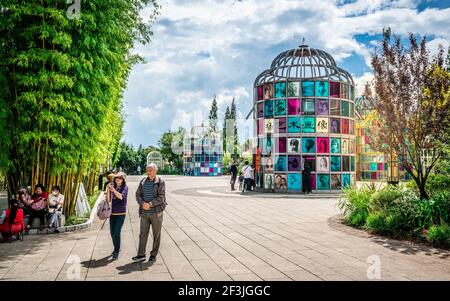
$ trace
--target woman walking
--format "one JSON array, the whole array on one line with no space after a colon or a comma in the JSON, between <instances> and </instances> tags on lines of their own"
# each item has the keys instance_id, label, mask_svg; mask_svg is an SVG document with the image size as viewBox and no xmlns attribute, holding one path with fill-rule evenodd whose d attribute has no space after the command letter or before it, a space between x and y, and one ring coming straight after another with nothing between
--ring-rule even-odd
<instances>
[{"instance_id":1,"label":"woman walking","mask_svg":"<svg viewBox=\"0 0 450 301\"><path fill-rule=\"evenodd\" d=\"M114 250L112 254L112 257L114 260L118 258L120 250L121 238L121 230L125 220L127 207L127 200L128 188L126 184L126 174L122 172L118 172L114 178L114 182L108 185L107 190L107 196L111 202L112 207L110 221L110 232L114 247Z\"/></svg>"}]
</instances>

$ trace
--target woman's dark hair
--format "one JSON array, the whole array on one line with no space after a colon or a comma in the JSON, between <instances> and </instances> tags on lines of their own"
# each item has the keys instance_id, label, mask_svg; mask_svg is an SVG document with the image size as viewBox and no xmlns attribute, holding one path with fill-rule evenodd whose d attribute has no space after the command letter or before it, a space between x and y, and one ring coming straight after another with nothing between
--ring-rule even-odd
<instances>
[{"instance_id":1,"label":"woman's dark hair","mask_svg":"<svg viewBox=\"0 0 450 301\"><path fill-rule=\"evenodd\" d=\"M45 188L43 184L38 184L35 186L35 190L36 192L37 188L42 188L40 189L44 192L46 192Z\"/></svg>"},{"instance_id":2,"label":"woman's dark hair","mask_svg":"<svg viewBox=\"0 0 450 301\"><path fill-rule=\"evenodd\" d=\"M123 189L123 188L126 184L126 180L122 177L120 177L123 181L122 186L121 184L121 189ZM118 178L116 176L113 181L114 188L117 188L117 184L115 180Z\"/></svg>"},{"instance_id":3,"label":"woman's dark hair","mask_svg":"<svg viewBox=\"0 0 450 301\"><path fill-rule=\"evenodd\" d=\"M61 190L59 186L58 185L54 185L52 188L52 191L55 191L56 190L60 192Z\"/></svg>"},{"instance_id":4,"label":"woman's dark hair","mask_svg":"<svg viewBox=\"0 0 450 301\"><path fill-rule=\"evenodd\" d=\"M19 208L19 204L18 200L14 199L11 199L9 202L10 208L9 223L11 224L13 223L15 218L16 218L17 212L17 211Z\"/></svg>"}]
</instances>

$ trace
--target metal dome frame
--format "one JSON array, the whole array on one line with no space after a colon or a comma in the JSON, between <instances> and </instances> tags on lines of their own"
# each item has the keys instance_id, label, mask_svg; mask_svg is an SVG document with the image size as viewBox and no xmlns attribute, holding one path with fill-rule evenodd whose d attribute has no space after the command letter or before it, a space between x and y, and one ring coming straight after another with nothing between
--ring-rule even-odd
<instances>
[{"instance_id":1,"label":"metal dome frame","mask_svg":"<svg viewBox=\"0 0 450 301\"><path fill-rule=\"evenodd\" d=\"M309 79L320 80L337 81L354 85L353 77L345 70L337 66L335 61L330 54L322 50L311 48L307 45L301 45L296 49L292 49L281 53L273 60L270 68L258 75L254 83L254 87L267 83L285 80L301 80Z\"/></svg>"},{"instance_id":2,"label":"metal dome frame","mask_svg":"<svg viewBox=\"0 0 450 301\"><path fill-rule=\"evenodd\" d=\"M363 95L358 97L355 100L355 113L358 113L360 119L362 119L366 118L371 111L375 109L376 105L376 100L373 96L368 98L367 97Z\"/></svg>"}]
</instances>

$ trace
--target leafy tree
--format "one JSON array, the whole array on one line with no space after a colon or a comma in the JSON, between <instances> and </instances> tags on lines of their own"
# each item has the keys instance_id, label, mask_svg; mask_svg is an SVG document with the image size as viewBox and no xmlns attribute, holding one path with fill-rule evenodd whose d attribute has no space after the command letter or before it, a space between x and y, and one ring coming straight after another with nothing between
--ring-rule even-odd
<instances>
[{"instance_id":1,"label":"leafy tree","mask_svg":"<svg viewBox=\"0 0 450 301\"><path fill-rule=\"evenodd\" d=\"M128 174L139 174L144 172L146 166L148 153L158 149L152 146L145 148L141 145L136 149L131 144L127 144L123 141L120 145L120 155L116 163L116 166L120 167ZM138 173L138 167L140 167L140 173Z\"/></svg>"},{"instance_id":2,"label":"leafy tree","mask_svg":"<svg viewBox=\"0 0 450 301\"><path fill-rule=\"evenodd\" d=\"M391 35L391 29L383 29L383 37L380 50L373 53L372 58L372 63L374 70L374 86L377 100L375 106L380 122L372 133L372 147L377 150L387 152L391 149L397 154L402 164L417 184L421 198L428 199L429 196L425 188L426 181L435 164L442 156L441 144L448 144L449 119L448 114L450 107L450 75L443 65L443 49L430 60L426 45L426 36L420 41L413 35L409 35L409 48L404 47L399 36Z\"/></svg>"},{"instance_id":3,"label":"leafy tree","mask_svg":"<svg viewBox=\"0 0 450 301\"><path fill-rule=\"evenodd\" d=\"M78 183L82 181L88 184L87 190L92 191L98 166L112 157L113 164L119 157L119 144L123 132L122 95L132 65L141 60L130 52L135 42L146 43L150 41L151 31L150 24L141 19L140 12L147 4L152 4L155 9L150 21L156 16L159 7L154 0L98 0L82 1L80 18L68 19L67 14L67 4L65 0L0 0L0 125L3 131L0 140L0 169L6 173L9 194L13 194L20 186L41 183L48 187L59 183L67 200L64 210L69 215L73 212Z\"/></svg>"},{"instance_id":4,"label":"leafy tree","mask_svg":"<svg viewBox=\"0 0 450 301\"><path fill-rule=\"evenodd\" d=\"M164 160L167 160L177 171L181 172L183 164L183 156L182 152L176 151L176 147L182 149L183 143L183 139L185 132L184 128L180 127L176 132L169 131L164 133L158 142L159 149Z\"/></svg>"}]
</instances>

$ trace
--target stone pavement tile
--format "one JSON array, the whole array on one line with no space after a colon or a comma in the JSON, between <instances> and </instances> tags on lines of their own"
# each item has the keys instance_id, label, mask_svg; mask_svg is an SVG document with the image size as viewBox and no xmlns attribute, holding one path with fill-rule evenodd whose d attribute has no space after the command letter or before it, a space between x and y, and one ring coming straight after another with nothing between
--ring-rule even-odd
<instances>
[{"instance_id":1,"label":"stone pavement tile","mask_svg":"<svg viewBox=\"0 0 450 301\"><path fill-rule=\"evenodd\" d=\"M86 277L85 281L112 281L117 280L113 277L115 276L106 277L108 276L101 276L99 277Z\"/></svg>"},{"instance_id":2,"label":"stone pavement tile","mask_svg":"<svg viewBox=\"0 0 450 301\"><path fill-rule=\"evenodd\" d=\"M442 274L442 272L438 271L418 271L414 274L412 274L407 277L411 279L411 280L420 281L426 281L424 280L431 281L449 281L450 279L450 274ZM383 273L382 276L383 278Z\"/></svg>"},{"instance_id":3,"label":"stone pavement tile","mask_svg":"<svg viewBox=\"0 0 450 301\"><path fill-rule=\"evenodd\" d=\"M286 270L295 270L299 267L291 262L287 261L287 260L268 249L252 241L245 239L242 244L248 250L253 254L276 268L283 271Z\"/></svg>"},{"instance_id":4,"label":"stone pavement tile","mask_svg":"<svg viewBox=\"0 0 450 301\"><path fill-rule=\"evenodd\" d=\"M246 274L230 274L230 277L235 281L260 281L263 280L256 275L257 274L252 273L248 273Z\"/></svg>"},{"instance_id":5,"label":"stone pavement tile","mask_svg":"<svg viewBox=\"0 0 450 301\"><path fill-rule=\"evenodd\" d=\"M166 266L161 260L157 260L156 262L152 263L147 261L139 264L138 262L137 265L140 265L141 269L143 274L156 273L168 273L168 270Z\"/></svg>"},{"instance_id":6,"label":"stone pavement tile","mask_svg":"<svg viewBox=\"0 0 450 301\"><path fill-rule=\"evenodd\" d=\"M86 273L84 272L85 273L81 272L79 276L81 276L78 278L73 275L69 275L66 273L60 273L56 279L56 281L84 281L86 277Z\"/></svg>"},{"instance_id":7,"label":"stone pavement tile","mask_svg":"<svg viewBox=\"0 0 450 301\"><path fill-rule=\"evenodd\" d=\"M322 279L311 273L305 270L301 269L301 270L290 271L286 271L285 274L293 280L298 281L317 281L322 280Z\"/></svg>"},{"instance_id":8,"label":"stone pavement tile","mask_svg":"<svg viewBox=\"0 0 450 301\"><path fill-rule=\"evenodd\" d=\"M19 264L14 265L6 274L5 272L4 278L25 278L31 276L37 267L37 264L33 265L34 264L26 264L26 265L17 263Z\"/></svg>"},{"instance_id":9,"label":"stone pavement tile","mask_svg":"<svg viewBox=\"0 0 450 301\"><path fill-rule=\"evenodd\" d=\"M251 270L244 266L244 265L234 258L230 256L231 257L225 257L213 258L213 259L218 266L228 274L244 274L251 273Z\"/></svg>"},{"instance_id":10,"label":"stone pavement tile","mask_svg":"<svg viewBox=\"0 0 450 301\"><path fill-rule=\"evenodd\" d=\"M192 260L197 260L208 259L209 257L207 254L200 249L198 250L200 251L183 251L184 257L185 255L187 259L191 261Z\"/></svg>"},{"instance_id":11,"label":"stone pavement tile","mask_svg":"<svg viewBox=\"0 0 450 301\"><path fill-rule=\"evenodd\" d=\"M231 254L243 264L248 267L251 268L255 267L268 266L268 264L263 260L252 253L245 250L242 251L244 252L240 252L236 254L230 252Z\"/></svg>"},{"instance_id":12,"label":"stone pavement tile","mask_svg":"<svg viewBox=\"0 0 450 301\"><path fill-rule=\"evenodd\" d=\"M302 255L308 258L312 259L321 260L326 260L331 258L319 252L314 249L310 249L312 250L305 250L301 252L301 256Z\"/></svg>"},{"instance_id":13,"label":"stone pavement tile","mask_svg":"<svg viewBox=\"0 0 450 301\"><path fill-rule=\"evenodd\" d=\"M259 266L257 267L253 267L251 268L252 272L256 274L256 275L264 280L271 279L278 279L286 277L287 276L274 268L270 266L262 266L264 267Z\"/></svg>"},{"instance_id":14,"label":"stone pavement tile","mask_svg":"<svg viewBox=\"0 0 450 301\"><path fill-rule=\"evenodd\" d=\"M155 273L157 272L145 273L144 271L143 276L143 280L146 281L169 281L173 280L170 274L171 273Z\"/></svg>"},{"instance_id":15,"label":"stone pavement tile","mask_svg":"<svg viewBox=\"0 0 450 301\"><path fill-rule=\"evenodd\" d=\"M197 245L201 247L202 249L209 248L214 248L219 249L224 251L218 244L211 240L200 240L198 241L196 240Z\"/></svg>"},{"instance_id":16,"label":"stone pavement tile","mask_svg":"<svg viewBox=\"0 0 450 301\"><path fill-rule=\"evenodd\" d=\"M182 264L177 264L171 265L167 264L167 267L170 273L174 279L182 279L187 280L191 279L193 280L197 279L201 280L200 276L192 266L190 263L186 263Z\"/></svg>"},{"instance_id":17,"label":"stone pavement tile","mask_svg":"<svg viewBox=\"0 0 450 301\"><path fill-rule=\"evenodd\" d=\"M341 274L353 280L363 281L367 281L370 280L367 276L367 268L363 269L359 269L351 267L348 267L344 268L333 268L336 274L337 273Z\"/></svg>"},{"instance_id":18,"label":"stone pavement tile","mask_svg":"<svg viewBox=\"0 0 450 301\"><path fill-rule=\"evenodd\" d=\"M195 270L199 273L202 278L206 280L207 275L212 275L213 273L214 277L222 275L224 278L228 278L226 273L211 259L203 259L201 260L194 260L190 261Z\"/></svg>"},{"instance_id":19,"label":"stone pavement tile","mask_svg":"<svg viewBox=\"0 0 450 301\"><path fill-rule=\"evenodd\" d=\"M32 279L29 277L5 277L0 280L4 281L29 281Z\"/></svg>"},{"instance_id":20,"label":"stone pavement tile","mask_svg":"<svg viewBox=\"0 0 450 301\"><path fill-rule=\"evenodd\" d=\"M386 281L411 281L411 279L398 275L394 273L383 271L381 273L381 280Z\"/></svg>"},{"instance_id":21,"label":"stone pavement tile","mask_svg":"<svg viewBox=\"0 0 450 301\"><path fill-rule=\"evenodd\" d=\"M43 270L36 272L35 272L29 277L32 278L33 280L46 281L52 281L56 280L60 272L60 269L58 268L55 269Z\"/></svg>"},{"instance_id":22,"label":"stone pavement tile","mask_svg":"<svg viewBox=\"0 0 450 301\"><path fill-rule=\"evenodd\" d=\"M312 259L319 264L324 266L328 268L338 268L336 269L343 268L351 266L350 265L346 263L342 262L339 261L334 258L320 259L322 258L316 259Z\"/></svg>"},{"instance_id":23,"label":"stone pavement tile","mask_svg":"<svg viewBox=\"0 0 450 301\"><path fill-rule=\"evenodd\" d=\"M341 274L335 273L337 274L328 274L322 275L319 277L326 281L352 281L352 279Z\"/></svg>"},{"instance_id":24,"label":"stone pavement tile","mask_svg":"<svg viewBox=\"0 0 450 301\"><path fill-rule=\"evenodd\" d=\"M108 276L113 276L115 273L115 267L111 265L112 266L98 267L90 267L87 272L87 275L91 277Z\"/></svg>"},{"instance_id":25,"label":"stone pavement tile","mask_svg":"<svg viewBox=\"0 0 450 301\"><path fill-rule=\"evenodd\" d=\"M265 281L292 281L292 279L286 276L282 276L284 277L276 278L267 278L263 280Z\"/></svg>"},{"instance_id":26,"label":"stone pavement tile","mask_svg":"<svg viewBox=\"0 0 450 301\"><path fill-rule=\"evenodd\" d=\"M231 277L224 272L211 272L205 271L200 273L201 276L204 281L231 281L232 279Z\"/></svg>"},{"instance_id":27,"label":"stone pavement tile","mask_svg":"<svg viewBox=\"0 0 450 301\"><path fill-rule=\"evenodd\" d=\"M135 273L124 274L116 273L114 276L114 280L123 281L142 281L143 279L142 273L140 272L133 272Z\"/></svg>"},{"instance_id":28,"label":"stone pavement tile","mask_svg":"<svg viewBox=\"0 0 450 301\"><path fill-rule=\"evenodd\" d=\"M309 262L305 262L300 266L305 270L306 270L311 273L320 277L321 275L332 274L336 273L336 271L327 267L322 265L315 262L311 263Z\"/></svg>"}]
</instances>

